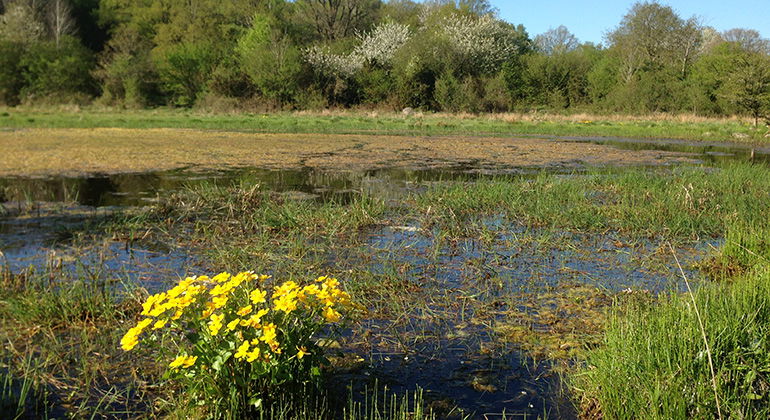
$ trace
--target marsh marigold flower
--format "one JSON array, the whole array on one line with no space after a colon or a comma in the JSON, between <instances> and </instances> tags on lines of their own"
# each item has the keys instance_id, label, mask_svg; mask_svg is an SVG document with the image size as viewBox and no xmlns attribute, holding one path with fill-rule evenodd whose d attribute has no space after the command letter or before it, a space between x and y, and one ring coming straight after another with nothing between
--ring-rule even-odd
<instances>
[{"instance_id":1,"label":"marsh marigold flower","mask_svg":"<svg viewBox=\"0 0 770 420\"><path fill-rule=\"evenodd\" d=\"M212 280L213 281L217 283L222 283L227 282L230 278L231 277L230 273L226 272L223 272L213 277Z\"/></svg>"},{"instance_id":2,"label":"marsh marigold flower","mask_svg":"<svg viewBox=\"0 0 770 420\"><path fill-rule=\"evenodd\" d=\"M224 307L227 303L230 297L226 296L217 296L212 299L212 302L215 308L220 308Z\"/></svg>"},{"instance_id":3,"label":"marsh marigold flower","mask_svg":"<svg viewBox=\"0 0 770 420\"><path fill-rule=\"evenodd\" d=\"M297 347L297 351L298 350L296 355L298 359L302 359L305 355L310 354L304 346L301 346Z\"/></svg>"},{"instance_id":4,"label":"marsh marigold flower","mask_svg":"<svg viewBox=\"0 0 770 420\"><path fill-rule=\"evenodd\" d=\"M285 281L282 285L275 287L275 290L272 296L273 299L276 299L291 292L292 291L298 289L298 285L293 281Z\"/></svg>"},{"instance_id":5,"label":"marsh marigold flower","mask_svg":"<svg viewBox=\"0 0 770 420\"><path fill-rule=\"evenodd\" d=\"M330 307L328 307L324 310L323 315L323 317L330 323L338 322L341 318L341 314Z\"/></svg>"},{"instance_id":6,"label":"marsh marigold flower","mask_svg":"<svg viewBox=\"0 0 770 420\"><path fill-rule=\"evenodd\" d=\"M227 329L228 331L232 331L235 330L241 320L242 319L236 318L228 323L227 325Z\"/></svg>"},{"instance_id":7,"label":"marsh marigold flower","mask_svg":"<svg viewBox=\"0 0 770 420\"><path fill-rule=\"evenodd\" d=\"M219 314L214 314L210 316L210 320L208 324L209 330L212 336L216 336L222 327L222 322L225 315Z\"/></svg>"},{"instance_id":8,"label":"marsh marigold flower","mask_svg":"<svg viewBox=\"0 0 770 420\"><path fill-rule=\"evenodd\" d=\"M188 368L194 365L198 358L197 356L192 356L180 355L172 361L168 366L173 369L177 369L180 367L184 368Z\"/></svg>"},{"instance_id":9,"label":"marsh marigold flower","mask_svg":"<svg viewBox=\"0 0 770 420\"><path fill-rule=\"evenodd\" d=\"M239 309L236 313L239 316L245 316L252 312L252 305L248 305Z\"/></svg>"},{"instance_id":10,"label":"marsh marigold flower","mask_svg":"<svg viewBox=\"0 0 770 420\"><path fill-rule=\"evenodd\" d=\"M258 304L266 302L266 296L267 292L257 289L256 289L250 293L250 299L253 304Z\"/></svg>"},{"instance_id":11,"label":"marsh marigold flower","mask_svg":"<svg viewBox=\"0 0 770 420\"><path fill-rule=\"evenodd\" d=\"M121 340L121 348L125 351L129 351L133 349L138 343L138 335L131 328L123 337Z\"/></svg>"},{"instance_id":12,"label":"marsh marigold flower","mask_svg":"<svg viewBox=\"0 0 770 420\"><path fill-rule=\"evenodd\" d=\"M243 359L247 357L250 344L249 341L244 341L238 348L234 356L237 359Z\"/></svg>"},{"instance_id":13,"label":"marsh marigold flower","mask_svg":"<svg viewBox=\"0 0 770 420\"><path fill-rule=\"evenodd\" d=\"M246 357L246 361L250 363L258 359L261 353L260 349L256 346L252 351L248 353Z\"/></svg>"},{"instance_id":14,"label":"marsh marigold flower","mask_svg":"<svg viewBox=\"0 0 770 420\"><path fill-rule=\"evenodd\" d=\"M282 296L275 300L274 301L274 305L276 310L280 310L287 314L291 312L297 308L297 291L293 291L288 294Z\"/></svg>"}]
</instances>

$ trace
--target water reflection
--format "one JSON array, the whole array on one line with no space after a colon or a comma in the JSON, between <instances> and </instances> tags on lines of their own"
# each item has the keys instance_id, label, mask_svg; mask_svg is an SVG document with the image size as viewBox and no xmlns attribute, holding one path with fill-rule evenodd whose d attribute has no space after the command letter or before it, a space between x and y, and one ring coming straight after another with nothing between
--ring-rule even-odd
<instances>
[{"instance_id":1,"label":"water reflection","mask_svg":"<svg viewBox=\"0 0 770 420\"><path fill-rule=\"evenodd\" d=\"M697 156L702 163L715 164L742 161L770 164L770 147L756 147L749 145L739 145L721 142L692 141L672 139L635 139L611 137L590 137L558 136L550 138L557 140L608 145L621 149L637 151L650 150L670 152L688 153Z\"/></svg>"}]
</instances>

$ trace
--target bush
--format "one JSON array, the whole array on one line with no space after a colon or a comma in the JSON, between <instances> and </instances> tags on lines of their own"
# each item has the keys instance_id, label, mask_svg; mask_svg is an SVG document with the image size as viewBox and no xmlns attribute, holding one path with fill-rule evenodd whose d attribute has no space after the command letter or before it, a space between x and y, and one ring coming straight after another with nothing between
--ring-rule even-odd
<instances>
[{"instance_id":1,"label":"bush","mask_svg":"<svg viewBox=\"0 0 770 420\"><path fill-rule=\"evenodd\" d=\"M225 272L213 277L189 277L168 291L151 296L144 302L141 321L127 332L121 341L122 348L129 352L143 339L157 344L159 358L167 360L167 349L173 349L174 358L168 365L168 375L182 383L187 390L191 404L206 407L212 417L242 418L246 413L255 413L319 378L321 364L326 362L323 343L332 340L318 341L316 336L323 331L335 335L340 321L357 308L335 278L321 277L302 287L291 280L275 286L272 295L268 297L269 276L258 276L250 272L243 272L233 276Z\"/></svg>"},{"instance_id":2,"label":"bush","mask_svg":"<svg viewBox=\"0 0 770 420\"><path fill-rule=\"evenodd\" d=\"M395 86L395 82L389 70L380 68L366 67L356 75L356 85L359 86L359 96L362 103L375 105L380 104L387 104L393 101Z\"/></svg>"},{"instance_id":3,"label":"bush","mask_svg":"<svg viewBox=\"0 0 770 420\"><path fill-rule=\"evenodd\" d=\"M440 111L455 112L460 111L460 88L457 79L450 73L444 73L436 80L435 87L435 100Z\"/></svg>"},{"instance_id":4,"label":"bush","mask_svg":"<svg viewBox=\"0 0 770 420\"><path fill-rule=\"evenodd\" d=\"M0 103L8 105L16 105L19 101L19 95L24 84L24 79L21 73L20 63L24 50L23 45L16 42L0 40Z\"/></svg>"},{"instance_id":5,"label":"bush","mask_svg":"<svg viewBox=\"0 0 770 420\"><path fill-rule=\"evenodd\" d=\"M163 89L168 93L172 104L184 106L191 106L202 92L203 93L216 62L213 50L210 46L198 43L181 43L162 51L154 51L157 69Z\"/></svg>"},{"instance_id":6,"label":"bush","mask_svg":"<svg viewBox=\"0 0 770 420\"><path fill-rule=\"evenodd\" d=\"M297 93L299 75L302 69L299 50L291 41L289 37L275 30L276 23L268 16L257 13L253 20L252 27L239 39L235 50L237 54L240 67L256 87L259 94L265 98L275 101L280 105L293 102Z\"/></svg>"},{"instance_id":7,"label":"bush","mask_svg":"<svg viewBox=\"0 0 770 420\"><path fill-rule=\"evenodd\" d=\"M133 107L138 107L163 103L157 72L150 57L151 46L136 33L131 31L119 31L112 38L99 58L98 66L94 73L96 78L101 82L102 90L102 100L110 104L117 103Z\"/></svg>"},{"instance_id":8,"label":"bush","mask_svg":"<svg viewBox=\"0 0 770 420\"><path fill-rule=\"evenodd\" d=\"M25 84L20 95L25 99L32 99L36 97L63 96L75 93L84 93L91 94L95 93L95 83L91 76L91 72L94 62L92 53L73 37L66 36L61 39L58 48L55 42L42 42L30 44L27 50L21 58L20 65Z\"/></svg>"},{"instance_id":9,"label":"bush","mask_svg":"<svg viewBox=\"0 0 770 420\"><path fill-rule=\"evenodd\" d=\"M486 112L506 112L511 110L512 104L511 97L504 76L501 74L497 76L485 78L483 81L484 87L483 85L484 94L482 100L482 104L481 108Z\"/></svg>"}]
</instances>

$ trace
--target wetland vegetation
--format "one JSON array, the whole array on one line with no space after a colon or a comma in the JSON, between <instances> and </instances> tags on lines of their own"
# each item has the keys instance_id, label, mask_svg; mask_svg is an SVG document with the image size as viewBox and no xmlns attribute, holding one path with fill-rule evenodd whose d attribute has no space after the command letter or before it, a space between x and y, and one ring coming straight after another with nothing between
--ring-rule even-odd
<instances>
[{"instance_id":1,"label":"wetland vegetation","mask_svg":"<svg viewBox=\"0 0 770 420\"><path fill-rule=\"evenodd\" d=\"M299 195L256 172L220 179L203 179L165 193L148 206L78 216L53 238L43 239L44 258L30 259L30 266L4 261L2 309L5 374L4 408L28 415L89 415L94 412L113 417L206 415L184 408L185 396L148 351L122 352L119 339L136 320L145 296L165 290L180 276L246 267L281 280L301 279L318 271L344 280L346 291L368 310L330 347L323 373L329 393L303 400L303 406L276 403L269 416L372 418L374 409L387 418L424 416L476 418L492 415L543 417L646 416L661 418L741 415L761 417L767 393L767 234L770 217L770 171L765 165L734 162L710 166L542 171L519 175L410 175L400 182L384 174L318 176L314 188ZM68 209L45 209L36 200L6 206L6 220L45 218ZM141 252L157 252L171 260L182 254L193 256L174 273L158 276ZM345 194L318 194L319 188L341 178ZM387 194L379 193L383 181L397 186ZM23 199L6 184L6 199ZM386 407L370 404L385 399ZM8 249L11 261L20 256ZM690 294L682 276L689 278Z\"/></svg>"},{"instance_id":2,"label":"wetland vegetation","mask_svg":"<svg viewBox=\"0 0 770 420\"><path fill-rule=\"evenodd\" d=\"M738 28L720 32L657 2L635 2L601 45L577 40L564 25L531 38L524 26L502 20L489 1L320 1L0 0L0 418L45 418L482 419L767 418L770 414L770 120L770 42L755 30Z\"/></svg>"}]
</instances>

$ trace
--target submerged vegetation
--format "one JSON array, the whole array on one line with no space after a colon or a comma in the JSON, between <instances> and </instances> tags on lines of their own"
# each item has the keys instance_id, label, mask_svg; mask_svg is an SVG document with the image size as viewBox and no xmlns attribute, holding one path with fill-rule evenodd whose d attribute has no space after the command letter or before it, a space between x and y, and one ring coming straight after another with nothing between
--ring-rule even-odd
<instances>
[{"instance_id":1,"label":"submerged vegetation","mask_svg":"<svg viewBox=\"0 0 770 420\"><path fill-rule=\"evenodd\" d=\"M188 327L173 331L200 332L189 343L211 343L248 361L255 338L260 354L276 350L257 335L235 339L240 323L229 332L234 314L268 304L281 352L274 361L289 365L299 381L290 391L308 394L301 406L292 405L288 389L271 384L260 414L270 418L481 418L483 414L574 417L576 414L565 393L570 392L583 416L713 417L718 399L723 416L763 417L767 390L767 238L770 220L770 170L765 165L735 163L715 167L592 169L570 174L499 175L410 185L396 200L360 192L315 201L273 191L245 176L236 182L202 182L160 198L152 207L133 208L95 220L82 233L70 235L71 247L81 242L119 242L125 248L185 249L202 260L207 270L236 271L244 267L288 281L276 289L263 287L265 303L246 302L251 293L242 293L223 304L228 313L221 319L188 318ZM1 339L8 344L1 354L8 378L2 406L27 412L65 412L76 416L92 412L126 418L141 414L205 417L207 410L182 404L190 401L187 384L203 395L198 377L217 357L204 346L188 346L184 334L157 335L164 351L161 363L143 341L127 352L135 336L123 337L142 311L151 315L177 280L170 277L165 284L116 281L83 263L50 263L47 267L3 273ZM315 271L343 280L347 292L367 310L338 337L319 323L311 341L305 333L292 337L287 316L297 316L290 324L300 328L305 310L282 298L312 286L297 283ZM319 373L323 392L300 391L309 372ZM217 277L186 287L218 287ZM144 335L168 331L173 320L153 331L149 324ZM180 384L169 379L196 372ZM171 376L162 374L177 355ZM688 276L692 300L680 277ZM315 321L336 321L334 312ZM314 362L295 372L296 362ZM679 272L672 250L683 264ZM568 379L563 391L558 376ZM209 300L210 292L195 295ZM222 390L211 393L227 399Z\"/></svg>"}]
</instances>

